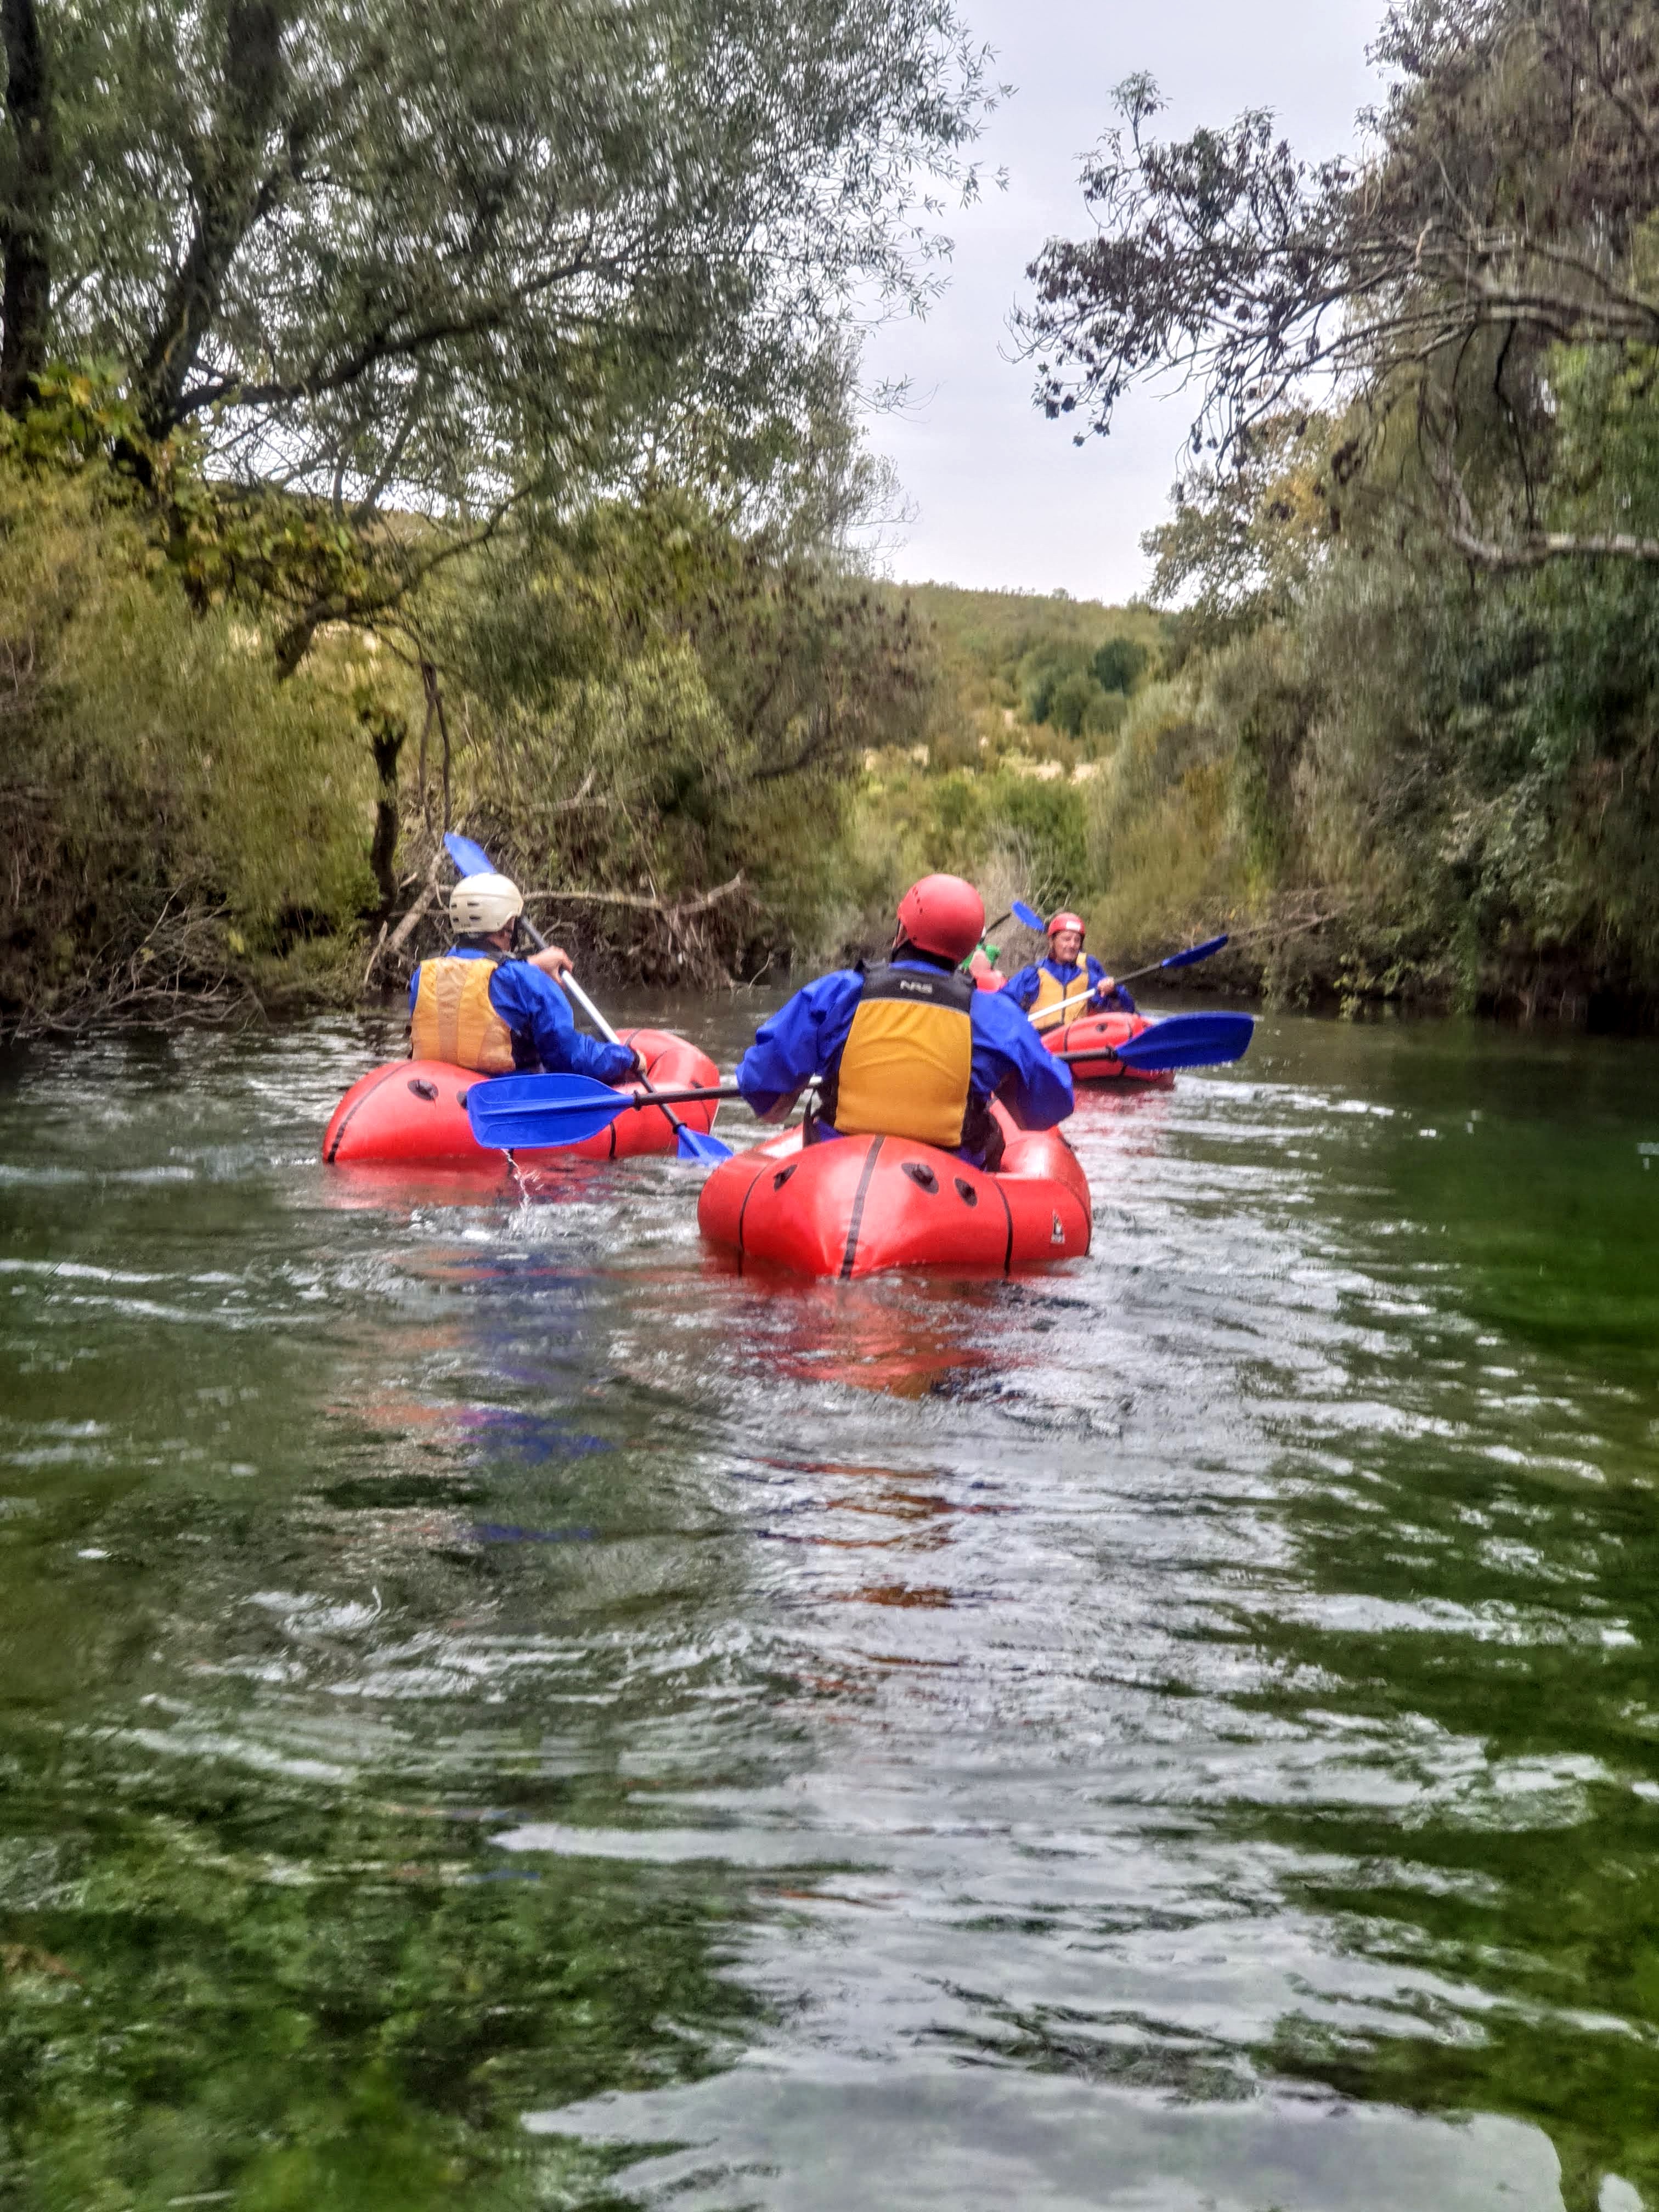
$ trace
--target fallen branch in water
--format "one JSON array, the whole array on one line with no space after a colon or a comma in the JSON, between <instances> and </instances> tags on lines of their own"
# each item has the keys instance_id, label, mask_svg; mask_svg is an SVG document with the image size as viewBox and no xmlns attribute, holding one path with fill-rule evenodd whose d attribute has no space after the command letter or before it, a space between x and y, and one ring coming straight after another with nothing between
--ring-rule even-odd
<instances>
[{"instance_id":1,"label":"fallen branch in water","mask_svg":"<svg viewBox=\"0 0 1659 2212\"><path fill-rule=\"evenodd\" d=\"M741 871L726 884L713 890L688 900L671 902L652 895L590 890L532 890L524 894L526 904L532 902L605 904L618 905L657 913L667 918L685 918L706 911L744 888L744 878Z\"/></svg>"},{"instance_id":2,"label":"fallen branch in water","mask_svg":"<svg viewBox=\"0 0 1659 2212\"><path fill-rule=\"evenodd\" d=\"M653 929L666 939L667 958L660 964L676 978L707 988L718 985L733 989L735 981L720 958L706 923L700 920L729 901L750 895L741 870L726 883L708 891L677 901L664 900L659 895L584 890L533 890L526 894L526 902L621 908L646 916L647 945Z\"/></svg>"},{"instance_id":3,"label":"fallen branch in water","mask_svg":"<svg viewBox=\"0 0 1659 2212\"><path fill-rule=\"evenodd\" d=\"M46 1036L75 1037L112 1023L221 1019L234 1012L248 1023L264 1017L258 996L234 971L234 934L228 930L228 909L222 904L191 904L191 886L176 886L142 938L125 956L101 947L78 982L54 1001L18 1023L11 1034L20 1040Z\"/></svg>"},{"instance_id":4,"label":"fallen branch in water","mask_svg":"<svg viewBox=\"0 0 1659 2212\"><path fill-rule=\"evenodd\" d=\"M445 850L441 842L435 848L425 883L418 896L388 938L385 926L372 951L363 976L362 988L368 990L381 958L392 959L399 953L438 895L445 858Z\"/></svg>"},{"instance_id":5,"label":"fallen branch in water","mask_svg":"<svg viewBox=\"0 0 1659 2212\"><path fill-rule=\"evenodd\" d=\"M1263 924L1246 931L1229 933L1229 946L1248 943L1264 935L1283 939L1313 930L1343 917L1348 909L1346 904L1310 919L1294 923L1276 922Z\"/></svg>"}]
</instances>

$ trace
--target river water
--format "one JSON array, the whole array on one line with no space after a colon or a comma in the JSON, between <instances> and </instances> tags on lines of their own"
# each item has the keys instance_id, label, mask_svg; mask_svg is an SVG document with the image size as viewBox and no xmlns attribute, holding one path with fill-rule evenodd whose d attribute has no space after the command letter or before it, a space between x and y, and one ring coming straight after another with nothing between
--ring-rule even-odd
<instances>
[{"instance_id":1,"label":"river water","mask_svg":"<svg viewBox=\"0 0 1659 2212\"><path fill-rule=\"evenodd\" d=\"M1659 2207L1659 1048L1450 1025L1359 1027L1270 1016L1248 1061L1154 1095L1089 1097L1071 1127L1097 1202L1092 1256L1024 1280L782 1285L737 1278L696 1237L697 1170L666 1160L574 1169L533 1206L465 1187L353 1181L316 1159L328 1107L392 1034L342 1022L259 1036L112 1042L21 1064L0 1101L0 2206L414 2212L432 2206L939 2210ZM728 1065L757 1006L673 1009Z\"/></svg>"}]
</instances>

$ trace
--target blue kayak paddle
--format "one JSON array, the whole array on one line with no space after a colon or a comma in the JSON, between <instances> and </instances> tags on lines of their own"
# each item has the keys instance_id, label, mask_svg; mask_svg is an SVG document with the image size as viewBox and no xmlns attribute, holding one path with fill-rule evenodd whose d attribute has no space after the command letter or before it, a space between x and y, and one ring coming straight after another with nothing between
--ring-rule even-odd
<instances>
[{"instance_id":1,"label":"blue kayak paddle","mask_svg":"<svg viewBox=\"0 0 1659 2212\"><path fill-rule=\"evenodd\" d=\"M1183 968L1210 957L1231 941L1225 933L1123 975L1109 979L1115 988L1163 970ZM1040 1010L1042 1019L1051 1027L1056 1016L1105 988L1105 978L1100 984L1079 986L1056 1005Z\"/></svg>"},{"instance_id":2,"label":"blue kayak paddle","mask_svg":"<svg viewBox=\"0 0 1659 2212\"><path fill-rule=\"evenodd\" d=\"M654 1093L621 1093L592 1079L576 1074L536 1073L492 1078L473 1084L466 1093L466 1109L473 1135L481 1146L501 1150L546 1149L576 1144L607 1127L621 1113L688 1103L733 1099L742 1095L735 1085L674 1089Z\"/></svg>"},{"instance_id":3,"label":"blue kayak paddle","mask_svg":"<svg viewBox=\"0 0 1659 2212\"><path fill-rule=\"evenodd\" d=\"M987 952L994 961L997 948L990 945L988 941L993 932L1000 928L1002 923L1011 919L1020 918L1016 915L1014 908L1011 907L986 924L977 945L976 951ZM1015 902L1024 915L1030 915L1035 911L1021 902ZM971 970L971 957L961 963L961 971L966 973ZM1030 927L1029 921L1024 926Z\"/></svg>"},{"instance_id":4,"label":"blue kayak paddle","mask_svg":"<svg viewBox=\"0 0 1659 2212\"><path fill-rule=\"evenodd\" d=\"M731 1148L715 1136L690 1126L664 1107L665 1117L676 1132L677 1154L681 1160L695 1160L715 1165L732 1156ZM609 1042L620 1043L616 1033L570 973L560 977L561 983ZM660 1102L664 1094L646 1080L643 1091L655 1102Z\"/></svg>"},{"instance_id":5,"label":"blue kayak paddle","mask_svg":"<svg viewBox=\"0 0 1659 2212\"><path fill-rule=\"evenodd\" d=\"M477 874L495 872L488 856L476 842L454 831L445 833L443 842L446 849L463 879Z\"/></svg>"},{"instance_id":6,"label":"blue kayak paddle","mask_svg":"<svg viewBox=\"0 0 1659 2212\"><path fill-rule=\"evenodd\" d=\"M1211 957L1230 942L1227 935L1222 934L1113 980L1117 983L1127 983L1163 969L1180 969ZM1014 918L1027 928L1039 934L1046 934L1046 924L1035 909L1022 901L1014 900L1011 910Z\"/></svg>"},{"instance_id":7,"label":"blue kayak paddle","mask_svg":"<svg viewBox=\"0 0 1659 2212\"><path fill-rule=\"evenodd\" d=\"M1230 942L1229 935L1224 933L1113 980L1119 984L1126 983L1163 970L1180 969L1198 963L1212 956Z\"/></svg>"},{"instance_id":8,"label":"blue kayak paddle","mask_svg":"<svg viewBox=\"0 0 1659 2212\"><path fill-rule=\"evenodd\" d=\"M1231 939L1224 933L1114 979L1116 983L1127 983L1162 970L1179 969L1202 961L1221 950ZM1046 924L1034 908L1020 900L1014 900L1011 910L1013 917L1027 928L1039 934L1046 934Z\"/></svg>"},{"instance_id":9,"label":"blue kayak paddle","mask_svg":"<svg viewBox=\"0 0 1659 2212\"><path fill-rule=\"evenodd\" d=\"M731 1148L712 1134L692 1128L670 1111L665 1116L675 1131L678 1158L714 1164L732 1157ZM453 830L444 836L444 847L463 878L477 874L495 872L488 855L477 843ZM615 1044L621 1041L570 973L558 979L568 995L581 1007L606 1041ZM538 949L545 949L545 940L527 917L519 917L526 933ZM566 1137L550 1140L560 1143L580 1142L580 1138ZM647 1079L645 1091L654 1097L660 1097Z\"/></svg>"},{"instance_id":10,"label":"blue kayak paddle","mask_svg":"<svg viewBox=\"0 0 1659 2212\"><path fill-rule=\"evenodd\" d=\"M1237 1061L1248 1051L1254 1034L1255 1018L1243 1012L1216 1012L1174 1016L1156 1023L1120 1045L1070 1051L1054 1055L1068 1063L1115 1058L1125 1066L1152 1073Z\"/></svg>"}]
</instances>

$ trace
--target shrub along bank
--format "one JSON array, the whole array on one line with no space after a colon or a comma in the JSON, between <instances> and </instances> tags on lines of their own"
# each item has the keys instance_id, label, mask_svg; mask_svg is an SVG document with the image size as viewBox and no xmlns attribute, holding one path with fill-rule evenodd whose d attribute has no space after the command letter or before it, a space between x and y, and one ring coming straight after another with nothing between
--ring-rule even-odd
<instances>
[{"instance_id":1,"label":"shrub along bank","mask_svg":"<svg viewBox=\"0 0 1659 2212\"><path fill-rule=\"evenodd\" d=\"M1642 569L1575 567L1480 581L1432 538L1321 528L1307 483L1323 469L1329 426L1264 443L1245 518L1272 551L1245 595L1228 585L1240 489L1195 487L1154 547L1175 617L1046 597L890 586L662 486L566 517L534 510L422 580L385 625L325 624L295 672L281 665L286 606L226 572L246 524L179 456L162 494L122 467L106 423L79 422L74 437L14 438L0 455L0 786L9 842L0 894L0 1020L14 1034L75 1030L89 1021L268 1009L392 988L441 938L446 820L480 837L532 894L532 912L603 972L654 981L747 980L879 946L902 884L936 866L975 876L995 908L1013 894L1086 912L1095 949L1121 969L1228 927L1237 945L1183 981L1304 998L1640 1018L1659 1000L1651 751L1659 648ZM295 524L303 555L322 526L304 509ZM1096 687L1072 715L1064 685ZM1011 933L1005 967L1031 950Z\"/></svg>"},{"instance_id":2,"label":"shrub along bank","mask_svg":"<svg viewBox=\"0 0 1659 2212\"><path fill-rule=\"evenodd\" d=\"M507 526L403 587L386 619L323 622L292 671L283 648L304 580L335 555L327 509L273 499L258 512L208 477L189 448L147 447L105 382L65 375L0 446L0 795L15 836L0 894L0 1022L15 1035L73 1031L94 1021L254 1011L399 988L412 962L443 939L444 827L465 828L526 885L534 915L602 972L699 984L751 978L884 943L896 897L915 872L948 865L1036 898L1074 898L1097 879L1082 772L1102 749L1098 714L1073 738L1031 671L1062 666L1133 686L1156 655L1158 620L1054 599L890 587L779 526L741 529L702 497L659 485L565 516L526 502ZM405 518L401 558L421 532Z\"/></svg>"},{"instance_id":3,"label":"shrub along bank","mask_svg":"<svg viewBox=\"0 0 1659 2212\"><path fill-rule=\"evenodd\" d=\"M853 574L733 532L688 497L593 508L573 524L528 526L475 552L402 606L397 629L325 629L291 676L279 668L280 619L249 592L200 597L170 554L167 520L101 458L70 470L0 460L0 710L8 726L0 787L13 844L0 894L0 1021L25 1035L126 1018L356 996L367 978L391 987L441 936L445 824L465 825L538 897L541 918L611 967L659 980L717 981L819 941L861 912L864 892L848 836L866 750L891 733L919 735L933 675L927 639L907 609Z\"/></svg>"}]
</instances>

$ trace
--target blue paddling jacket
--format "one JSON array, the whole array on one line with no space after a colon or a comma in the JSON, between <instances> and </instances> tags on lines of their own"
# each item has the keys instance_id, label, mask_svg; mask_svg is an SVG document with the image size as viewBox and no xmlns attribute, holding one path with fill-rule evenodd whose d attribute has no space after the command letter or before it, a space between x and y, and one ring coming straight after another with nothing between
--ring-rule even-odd
<instances>
[{"instance_id":1,"label":"blue paddling jacket","mask_svg":"<svg viewBox=\"0 0 1659 2212\"><path fill-rule=\"evenodd\" d=\"M1136 1003L1127 989L1121 985L1101 995L1079 999L1063 1015L1052 1015L1048 1010L1058 1008L1065 999L1082 990L1085 982L1098 987L1108 973L1096 957L1087 954L1076 967L1062 968L1048 957L1011 976L1002 994L1029 1013L1039 1028L1048 1028L1104 1011L1137 1012Z\"/></svg>"},{"instance_id":2,"label":"blue paddling jacket","mask_svg":"<svg viewBox=\"0 0 1659 2212\"><path fill-rule=\"evenodd\" d=\"M1048 1053L1022 1012L1000 994L981 993L953 967L908 949L902 956L865 970L837 970L805 987L759 1028L735 1075L746 1102L763 1118L791 1103L809 1079L822 1079L825 1090L819 1136L875 1131L935 1145L980 1166L1000 1145L988 1101L1000 1093L1022 1127L1052 1127L1071 1114L1074 1101L1070 1070Z\"/></svg>"},{"instance_id":3,"label":"blue paddling jacket","mask_svg":"<svg viewBox=\"0 0 1659 2212\"><path fill-rule=\"evenodd\" d=\"M471 1066L489 1074L514 1071L585 1074L607 1085L622 1082L633 1073L634 1058L629 1048L589 1037L577 1030L566 995L549 975L522 960L507 957L493 949L461 943L441 958L421 963L411 977L409 999L414 1055ZM484 990L460 963L492 963Z\"/></svg>"}]
</instances>

